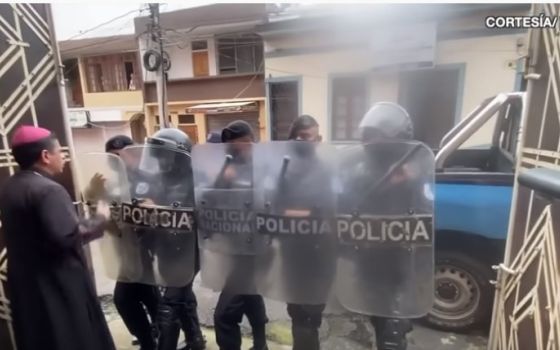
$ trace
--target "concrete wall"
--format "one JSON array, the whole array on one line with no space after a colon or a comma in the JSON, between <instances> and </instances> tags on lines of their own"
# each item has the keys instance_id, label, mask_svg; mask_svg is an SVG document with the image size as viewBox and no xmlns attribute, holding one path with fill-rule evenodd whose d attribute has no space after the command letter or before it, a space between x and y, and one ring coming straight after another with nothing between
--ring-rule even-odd
<instances>
[{"instance_id":1,"label":"concrete wall","mask_svg":"<svg viewBox=\"0 0 560 350\"><path fill-rule=\"evenodd\" d=\"M142 90L136 91L119 91L95 93L84 93L84 107L87 108L105 107L132 106L138 106L139 110L143 109L142 108L143 103Z\"/></svg>"},{"instance_id":2,"label":"concrete wall","mask_svg":"<svg viewBox=\"0 0 560 350\"><path fill-rule=\"evenodd\" d=\"M266 58L265 77L287 77L302 78L302 113L313 115L319 122L323 133L328 139L331 133L329 129L329 78L333 75L351 73L367 74L370 78L370 103L384 100L398 102L399 89L398 72L370 73L369 69L375 59L368 50L364 49L349 49L337 51L299 54L290 56ZM506 35L442 41L437 43L436 56L436 65L465 64L465 72L462 92L458 98L461 108L461 116L465 116L485 98L501 92L513 91L516 73L515 61L519 56L516 50L517 40L526 35ZM266 46L278 48L299 46L303 39L301 35L291 41L286 38L265 38ZM492 126L486 125L484 130L468 141L470 145L487 143ZM317 34L313 32L312 37L316 40ZM513 68L507 66L513 62Z\"/></svg>"}]
</instances>

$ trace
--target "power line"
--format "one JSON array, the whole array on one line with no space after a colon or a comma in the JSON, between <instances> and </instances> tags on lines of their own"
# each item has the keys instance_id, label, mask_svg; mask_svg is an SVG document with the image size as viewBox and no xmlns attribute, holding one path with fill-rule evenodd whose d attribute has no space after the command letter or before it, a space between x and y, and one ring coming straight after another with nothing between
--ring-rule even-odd
<instances>
[{"instance_id":1,"label":"power line","mask_svg":"<svg viewBox=\"0 0 560 350\"><path fill-rule=\"evenodd\" d=\"M122 40L122 37L119 35L111 37L110 37L105 40L101 41L74 47L64 50L63 54L64 53L72 52L77 50L98 46L112 42L119 41L117 40ZM148 31L144 31L144 32L137 35L134 40L136 41L138 37L147 32ZM137 46L131 51L138 51L138 50ZM117 32L125 28L121 27Z\"/></svg>"},{"instance_id":2,"label":"power line","mask_svg":"<svg viewBox=\"0 0 560 350\"><path fill-rule=\"evenodd\" d=\"M91 32L102 27L127 16L133 13L138 12L139 16L143 11L147 10L145 8L141 8L141 9L132 10L125 13L107 21L95 26L91 28L74 35L67 39L65 40L71 40L78 37L90 32Z\"/></svg>"},{"instance_id":3,"label":"power line","mask_svg":"<svg viewBox=\"0 0 560 350\"><path fill-rule=\"evenodd\" d=\"M237 94L232 98L234 99L239 98L253 83L258 76L263 74L263 73L259 71L262 69L264 65L264 61L262 61L258 69L257 70L258 72L254 74L254 75L249 82L246 87L245 87Z\"/></svg>"}]
</instances>

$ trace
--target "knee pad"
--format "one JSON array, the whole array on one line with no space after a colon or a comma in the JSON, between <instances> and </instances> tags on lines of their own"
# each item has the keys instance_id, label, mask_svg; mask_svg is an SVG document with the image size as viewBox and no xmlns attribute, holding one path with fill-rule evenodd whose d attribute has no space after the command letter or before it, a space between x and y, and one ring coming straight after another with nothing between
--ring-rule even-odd
<instances>
[{"instance_id":1,"label":"knee pad","mask_svg":"<svg viewBox=\"0 0 560 350\"><path fill-rule=\"evenodd\" d=\"M157 324L163 327L170 325L176 322L175 317L176 319L175 312L175 311L172 306L163 303L158 306L157 319Z\"/></svg>"}]
</instances>

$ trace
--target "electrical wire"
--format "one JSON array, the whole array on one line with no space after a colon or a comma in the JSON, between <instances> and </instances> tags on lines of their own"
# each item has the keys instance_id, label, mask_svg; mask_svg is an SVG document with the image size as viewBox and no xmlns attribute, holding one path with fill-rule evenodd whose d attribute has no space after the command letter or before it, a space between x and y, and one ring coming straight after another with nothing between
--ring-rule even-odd
<instances>
[{"instance_id":1,"label":"electrical wire","mask_svg":"<svg viewBox=\"0 0 560 350\"><path fill-rule=\"evenodd\" d=\"M113 42L124 39L119 35L110 37L105 40L101 41L74 47L64 50L64 54L67 54L72 52L78 50L86 48L91 48L97 46L99 46ZM140 36L147 32L148 31L145 31L135 36L135 41ZM125 28L127 26L122 26L117 32ZM136 51L137 49L133 50Z\"/></svg>"},{"instance_id":2,"label":"electrical wire","mask_svg":"<svg viewBox=\"0 0 560 350\"><path fill-rule=\"evenodd\" d=\"M80 32L74 35L67 39L65 40L72 40L80 36L81 36L98 29L111 23L115 21L125 17L133 13L134 13L138 12L138 16L139 15L143 14L141 13L147 10L146 8L141 8L135 10L129 11L123 14L116 17L86 30Z\"/></svg>"},{"instance_id":3,"label":"electrical wire","mask_svg":"<svg viewBox=\"0 0 560 350\"><path fill-rule=\"evenodd\" d=\"M257 71L252 78L248 83L246 87L245 87L237 94L232 98L234 99L239 98L253 83L258 76L263 74L260 72L264 65L264 60L263 60L260 65Z\"/></svg>"}]
</instances>

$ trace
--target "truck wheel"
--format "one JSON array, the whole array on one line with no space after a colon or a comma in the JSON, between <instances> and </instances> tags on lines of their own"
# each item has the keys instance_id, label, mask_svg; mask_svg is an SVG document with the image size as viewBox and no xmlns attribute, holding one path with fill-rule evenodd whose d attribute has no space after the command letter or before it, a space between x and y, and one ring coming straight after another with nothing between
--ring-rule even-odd
<instances>
[{"instance_id":1,"label":"truck wheel","mask_svg":"<svg viewBox=\"0 0 560 350\"><path fill-rule=\"evenodd\" d=\"M488 321L491 317L493 297L493 286L488 282L493 278L491 269L480 262L462 253L450 252L442 252L436 255L435 286L435 295L434 306L424 320L433 327L449 331L465 331Z\"/></svg>"}]
</instances>

